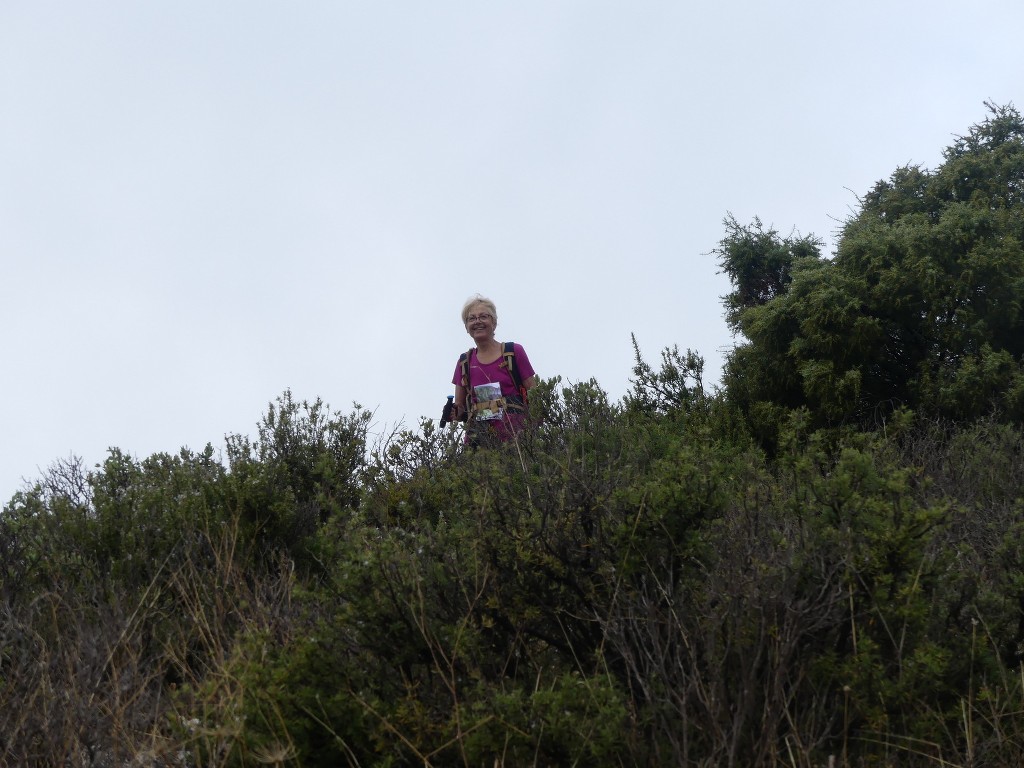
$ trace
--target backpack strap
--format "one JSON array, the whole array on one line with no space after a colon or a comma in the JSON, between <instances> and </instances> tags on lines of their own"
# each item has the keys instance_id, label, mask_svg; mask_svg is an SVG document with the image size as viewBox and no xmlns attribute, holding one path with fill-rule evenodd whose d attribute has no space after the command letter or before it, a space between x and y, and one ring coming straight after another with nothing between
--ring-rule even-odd
<instances>
[{"instance_id":1,"label":"backpack strap","mask_svg":"<svg viewBox=\"0 0 1024 768\"><path fill-rule=\"evenodd\" d=\"M461 372L461 384L468 393L470 380L470 358L473 350L471 349L460 355L459 361Z\"/></svg>"},{"instance_id":2,"label":"backpack strap","mask_svg":"<svg viewBox=\"0 0 1024 768\"><path fill-rule=\"evenodd\" d=\"M462 414L468 419L471 412L473 399L472 392L470 385L470 359L473 350L471 349L461 354L459 360L459 364L461 372L461 384L463 388L465 400L458 405L463 409Z\"/></svg>"},{"instance_id":3,"label":"backpack strap","mask_svg":"<svg viewBox=\"0 0 1024 768\"><path fill-rule=\"evenodd\" d=\"M502 365L508 369L516 389L525 406L527 399L527 391L524 386L515 358L514 343L510 341L503 343L503 350L502 354L504 359Z\"/></svg>"}]
</instances>

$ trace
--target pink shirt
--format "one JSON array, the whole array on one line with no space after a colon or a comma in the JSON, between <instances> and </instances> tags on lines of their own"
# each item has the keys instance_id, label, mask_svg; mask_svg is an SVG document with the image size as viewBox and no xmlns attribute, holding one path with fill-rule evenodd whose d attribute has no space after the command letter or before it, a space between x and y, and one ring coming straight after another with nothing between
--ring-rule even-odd
<instances>
[{"instance_id":1,"label":"pink shirt","mask_svg":"<svg viewBox=\"0 0 1024 768\"><path fill-rule=\"evenodd\" d=\"M479 362L475 348L470 352L469 369L469 390L475 394L475 388L490 384L500 385L501 396L508 398L521 396L506 365L504 356L499 356L495 361L485 364ZM507 440L525 424L525 414L506 408L497 418L482 420L477 420L477 424L485 424L492 427L497 437L502 440ZM525 351L519 343L513 344L516 366L523 382L534 376L535 372ZM462 366L457 362L452 382L456 385L462 385ZM470 401L477 402L475 395Z\"/></svg>"}]
</instances>

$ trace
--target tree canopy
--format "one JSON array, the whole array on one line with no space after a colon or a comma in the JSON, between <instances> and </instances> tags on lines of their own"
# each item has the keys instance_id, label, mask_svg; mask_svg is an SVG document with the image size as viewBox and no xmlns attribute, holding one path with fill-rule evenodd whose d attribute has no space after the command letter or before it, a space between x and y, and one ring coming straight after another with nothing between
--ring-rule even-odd
<instances>
[{"instance_id":1,"label":"tree canopy","mask_svg":"<svg viewBox=\"0 0 1024 768\"><path fill-rule=\"evenodd\" d=\"M970 419L994 411L1011 420L1024 415L1024 315L1024 122L1015 107L988 105L989 116L945 150L943 163L933 171L914 165L901 167L862 197L858 211L842 226L836 253L826 258L814 237L781 237L757 221L745 228L730 217L717 253L734 289L725 299L728 323L746 339L727 360L724 387L730 398L766 428L787 409L806 407L819 425L876 425L899 407L955 419Z\"/></svg>"}]
</instances>

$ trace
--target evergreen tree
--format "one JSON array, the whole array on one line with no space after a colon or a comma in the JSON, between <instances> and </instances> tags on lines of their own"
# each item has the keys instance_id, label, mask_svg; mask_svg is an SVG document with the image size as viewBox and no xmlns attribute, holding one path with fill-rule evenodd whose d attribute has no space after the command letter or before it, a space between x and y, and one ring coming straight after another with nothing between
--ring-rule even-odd
<instances>
[{"instance_id":1,"label":"evergreen tree","mask_svg":"<svg viewBox=\"0 0 1024 768\"><path fill-rule=\"evenodd\" d=\"M855 424L868 427L879 423L901 406L954 419L971 419L996 409L1007 419L1024 415L1024 330L1022 316L1024 293L1024 122L1015 107L989 105L990 116L945 150L943 164L933 172L917 166L901 167L862 197L859 212L844 224L835 258L822 258L815 238L782 238L756 224L746 228L727 218L727 233L717 252L734 288L725 301L728 322L748 341L733 351L727 363L725 381L728 393L767 434L786 409L807 407L818 425Z\"/></svg>"}]
</instances>

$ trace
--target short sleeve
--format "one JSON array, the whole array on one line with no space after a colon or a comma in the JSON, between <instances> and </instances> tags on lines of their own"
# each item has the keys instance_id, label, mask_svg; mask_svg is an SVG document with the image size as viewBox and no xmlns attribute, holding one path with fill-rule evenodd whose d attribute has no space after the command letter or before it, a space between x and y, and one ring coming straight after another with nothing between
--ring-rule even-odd
<instances>
[{"instance_id":1,"label":"short sleeve","mask_svg":"<svg viewBox=\"0 0 1024 768\"><path fill-rule=\"evenodd\" d=\"M535 372L528 356L524 348L519 343L514 343L513 347L515 355L515 362L522 380L524 382L534 376Z\"/></svg>"}]
</instances>

